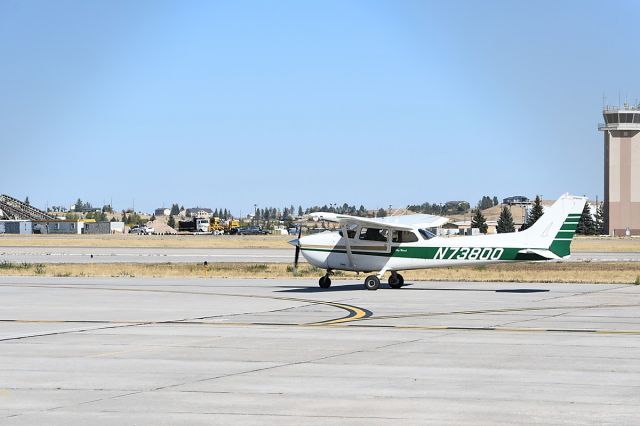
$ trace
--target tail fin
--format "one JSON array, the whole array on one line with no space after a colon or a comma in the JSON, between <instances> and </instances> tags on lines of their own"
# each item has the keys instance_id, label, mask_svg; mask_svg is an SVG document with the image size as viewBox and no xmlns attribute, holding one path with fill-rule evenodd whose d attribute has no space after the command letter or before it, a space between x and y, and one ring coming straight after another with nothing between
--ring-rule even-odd
<instances>
[{"instance_id":1,"label":"tail fin","mask_svg":"<svg viewBox=\"0 0 640 426\"><path fill-rule=\"evenodd\" d=\"M570 255L570 245L587 199L586 197L579 197L566 194L558 199L552 206L546 209L544 213L535 224L520 234L526 234L527 237L538 241L541 247L548 247L548 250L560 258L565 257Z\"/></svg>"}]
</instances>

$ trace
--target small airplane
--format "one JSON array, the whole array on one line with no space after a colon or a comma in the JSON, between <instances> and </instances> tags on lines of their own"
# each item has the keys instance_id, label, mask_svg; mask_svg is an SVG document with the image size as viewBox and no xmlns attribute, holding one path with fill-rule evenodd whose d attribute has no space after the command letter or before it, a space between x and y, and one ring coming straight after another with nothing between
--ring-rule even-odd
<instances>
[{"instance_id":1,"label":"small airplane","mask_svg":"<svg viewBox=\"0 0 640 426\"><path fill-rule=\"evenodd\" d=\"M328 231L302 237L300 228L297 239L288 242L295 246L294 270L296 270L300 253L310 264L327 271L319 280L320 288L329 288L331 284L330 275L337 270L368 273L377 272L365 278L364 287L369 290L377 290L384 275L389 272L388 284L392 288L401 288L405 281L400 271L440 267L526 261L537 261L567 259L570 255L570 245L587 198L564 194L529 228L520 232L448 238L437 236L427 229L440 226L449 220L442 217L422 214L371 218L365 218L325 212L313 213L309 215L312 219L339 223L340 231Z\"/></svg>"}]
</instances>

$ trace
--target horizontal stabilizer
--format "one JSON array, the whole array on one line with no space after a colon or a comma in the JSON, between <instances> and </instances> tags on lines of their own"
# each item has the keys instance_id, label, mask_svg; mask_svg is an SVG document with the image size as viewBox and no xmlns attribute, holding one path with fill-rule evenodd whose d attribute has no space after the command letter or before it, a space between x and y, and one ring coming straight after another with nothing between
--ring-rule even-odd
<instances>
[{"instance_id":1,"label":"horizontal stabilizer","mask_svg":"<svg viewBox=\"0 0 640 426\"><path fill-rule=\"evenodd\" d=\"M561 258L549 250L541 249L524 249L517 252L520 254L537 256L548 260L562 259Z\"/></svg>"}]
</instances>

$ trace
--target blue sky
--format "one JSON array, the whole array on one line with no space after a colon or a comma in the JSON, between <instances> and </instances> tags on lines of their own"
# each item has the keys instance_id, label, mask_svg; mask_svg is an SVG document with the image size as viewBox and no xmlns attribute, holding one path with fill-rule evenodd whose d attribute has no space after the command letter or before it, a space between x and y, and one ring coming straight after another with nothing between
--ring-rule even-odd
<instances>
[{"instance_id":1,"label":"blue sky","mask_svg":"<svg viewBox=\"0 0 640 426\"><path fill-rule=\"evenodd\" d=\"M474 204L483 195L508 196L518 194L555 198L564 192L603 198L603 137L597 130L603 100L637 102L640 58L636 31L640 2L620 1L613 10L604 3L592 1L533 2L293 1L184 2L140 1L5 1L0 2L0 156L0 192L30 200L39 207L72 203L78 197L98 205L113 199L114 207L148 210L175 202L188 206L226 207L238 214L258 206L313 205L346 202L371 208L464 199Z\"/></svg>"}]
</instances>

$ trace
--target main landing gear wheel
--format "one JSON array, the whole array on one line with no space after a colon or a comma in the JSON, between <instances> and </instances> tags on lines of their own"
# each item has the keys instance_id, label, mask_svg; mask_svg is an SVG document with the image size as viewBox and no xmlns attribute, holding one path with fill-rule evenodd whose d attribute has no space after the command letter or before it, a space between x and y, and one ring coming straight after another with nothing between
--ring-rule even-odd
<instances>
[{"instance_id":1,"label":"main landing gear wheel","mask_svg":"<svg viewBox=\"0 0 640 426\"><path fill-rule=\"evenodd\" d=\"M404 284L404 279L402 275L398 274L392 274L389 278L388 283L390 287L394 289L398 289L402 287Z\"/></svg>"},{"instance_id":2,"label":"main landing gear wheel","mask_svg":"<svg viewBox=\"0 0 640 426\"><path fill-rule=\"evenodd\" d=\"M324 289L329 288L331 285L331 280L328 276L324 276L319 279L319 286Z\"/></svg>"},{"instance_id":3,"label":"main landing gear wheel","mask_svg":"<svg viewBox=\"0 0 640 426\"><path fill-rule=\"evenodd\" d=\"M374 275L369 275L371 276L367 276L365 280L364 285L367 290L376 290L378 289L380 285L380 281L378 277Z\"/></svg>"}]
</instances>

